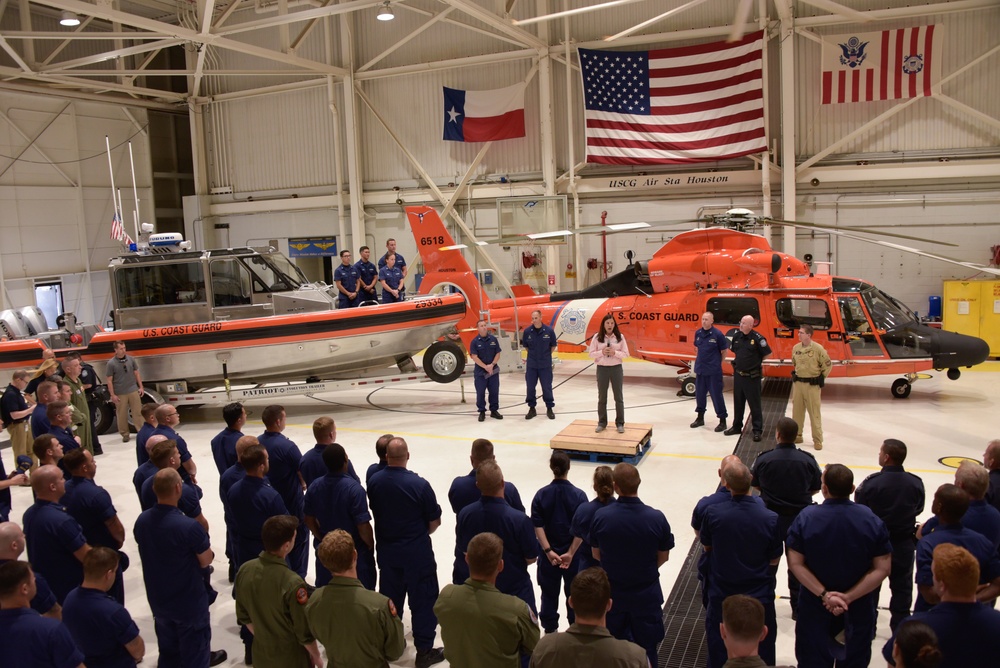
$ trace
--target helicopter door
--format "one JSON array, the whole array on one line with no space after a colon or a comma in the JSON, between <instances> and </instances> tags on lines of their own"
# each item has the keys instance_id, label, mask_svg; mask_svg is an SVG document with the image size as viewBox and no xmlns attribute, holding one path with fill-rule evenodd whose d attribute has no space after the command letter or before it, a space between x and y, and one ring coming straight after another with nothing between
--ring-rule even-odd
<instances>
[{"instance_id":1,"label":"helicopter door","mask_svg":"<svg viewBox=\"0 0 1000 668\"><path fill-rule=\"evenodd\" d=\"M848 359L864 360L870 362L879 359L887 359L887 355L880 342L874 327L863 306L858 295L837 296L841 318L843 323L843 336ZM852 375L850 371L850 364L848 375Z\"/></svg>"}]
</instances>

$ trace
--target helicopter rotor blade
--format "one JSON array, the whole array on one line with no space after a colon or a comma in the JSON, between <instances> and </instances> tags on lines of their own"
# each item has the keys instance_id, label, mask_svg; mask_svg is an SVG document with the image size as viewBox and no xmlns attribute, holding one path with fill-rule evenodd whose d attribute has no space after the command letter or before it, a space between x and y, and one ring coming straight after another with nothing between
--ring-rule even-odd
<instances>
[{"instance_id":1,"label":"helicopter rotor blade","mask_svg":"<svg viewBox=\"0 0 1000 668\"><path fill-rule=\"evenodd\" d=\"M757 220L762 224L772 224L784 226L800 227L806 229L813 229L828 232L835 232L839 230L845 230L849 232L884 236L922 242L931 244L955 247L959 244L890 232L879 231L856 227L839 227L821 224L762 217ZM876 241L863 237L856 237L861 240L874 242Z\"/></svg>"}]
</instances>

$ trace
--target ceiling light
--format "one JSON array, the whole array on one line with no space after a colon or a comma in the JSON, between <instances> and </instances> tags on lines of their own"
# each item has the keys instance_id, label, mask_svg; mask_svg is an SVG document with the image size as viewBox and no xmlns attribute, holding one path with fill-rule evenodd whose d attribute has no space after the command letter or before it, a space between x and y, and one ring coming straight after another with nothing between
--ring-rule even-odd
<instances>
[{"instance_id":1,"label":"ceiling light","mask_svg":"<svg viewBox=\"0 0 1000 668\"><path fill-rule=\"evenodd\" d=\"M390 6L390 1L386 0L380 7L377 14L377 20L384 21L390 21L394 19L394 14Z\"/></svg>"},{"instance_id":2,"label":"ceiling light","mask_svg":"<svg viewBox=\"0 0 1000 668\"><path fill-rule=\"evenodd\" d=\"M613 231L623 231L647 228L651 226L645 222L634 222L632 223L625 223L608 225L608 228Z\"/></svg>"},{"instance_id":3,"label":"ceiling light","mask_svg":"<svg viewBox=\"0 0 1000 668\"><path fill-rule=\"evenodd\" d=\"M60 25L68 27L74 27L80 25L81 21L76 13L69 11L63 11L61 15Z\"/></svg>"}]
</instances>

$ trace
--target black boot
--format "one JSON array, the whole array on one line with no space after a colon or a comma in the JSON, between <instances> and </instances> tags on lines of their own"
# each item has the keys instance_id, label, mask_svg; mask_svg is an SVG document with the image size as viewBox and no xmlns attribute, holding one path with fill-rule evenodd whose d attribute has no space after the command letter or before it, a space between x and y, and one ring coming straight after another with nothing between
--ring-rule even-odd
<instances>
[{"instance_id":1,"label":"black boot","mask_svg":"<svg viewBox=\"0 0 1000 668\"><path fill-rule=\"evenodd\" d=\"M486 415L484 411L480 411L478 415L478 421L480 422L484 422L485 420L485 415Z\"/></svg>"},{"instance_id":2,"label":"black boot","mask_svg":"<svg viewBox=\"0 0 1000 668\"><path fill-rule=\"evenodd\" d=\"M721 418L719 423L714 430L717 433L721 432L725 432L727 428L727 421L725 418Z\"/></svg>"},{"instance_id":3,"label":"black boot","mask_svg":"<svg viewBox=\"0 0 1000 668\"><path fill-rule=\"evenodd\" d=\"M695 421L690 424L690 428L697 428L705 425L704 418L704 413L698 413Z\"/></svg>"},{"instance_id":4,"label":"black boot","mask_svg":"<svg viewBox=\"0 0 1000 668\"><path fill-rule=\"evenodd\" d=\"M529 407L529 409L526 415L525 414L525 419L528 420L532 419L537 416L536 408L532 406L533 407Z\"/></svg>"}]
</instances>

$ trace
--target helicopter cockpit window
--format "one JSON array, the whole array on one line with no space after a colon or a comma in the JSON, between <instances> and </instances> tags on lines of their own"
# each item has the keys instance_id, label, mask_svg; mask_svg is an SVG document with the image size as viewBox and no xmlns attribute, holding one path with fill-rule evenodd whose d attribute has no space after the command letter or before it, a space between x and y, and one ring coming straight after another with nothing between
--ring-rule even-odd
<instances>
[{"instance_id":1,"label":"helicopter cockpit window","mask_svg":"<svg viewBox=\"0 0 1000 668\"><path fill-rule=\"evenodd\" d=\"M150 264L119 267L115 272L115 281L119 308L132 308L178 304L203 303L206 299L204 273L200 262L184 262L173 264Z\"/></svg>"},{"instance_id":2,"label":"helicopter cockpit window","mask_svg":"<svg viewBox=\"0 0 1000 668\"><path fill-rule=\"evenodd\" d=\"M298 278L302 275L298 270L280 255L274 255L266 257L257 255L247 258L247 262L253 274L253 292L260 293L281 292L294 290L299 287L302 281Z\"/></svg>"},{"instance_id":3,"label":"helicopter cockpit window","mask_svg":"<svg viewBox=\"0 0 1000 668\"><path fill-rule=\"evenodd\" d=\"M873 288L862 292L862 297L872 317L875 327L882 330L891 330L914 321L915 319L912 313L900 305L898 301L877 289Z\"/></svg>"},{"instance_id":4,"label":"helicopter cockpit window","mask_svg":"<svg viewBox=\"0 0 1000 668\"><path fill-rule=\"evenodd\" d=\"M211 263L211 271L214 302L215 307L247 305L252 303L251 280L249 271L236 258L215 259Z\"/></svg>"},{"instance_id":5,"label":"helicopter cockpit window","mask_svg":"<svg viewBox=\"0 0 1000 668\"><path fill-rule=\"evenodd\" d=\"M760 315L758 302L755 298L737 297L732 298L726 297L708 299L706 310L712 313L717 326L724 325L738 326L742 318L747 315L753 315L755 323L760 323Z\"/></svg>"},{"instance_id":6,"label":"helicopter cockpit window","mask_svg":"<svg viewBox=\"0 0 1000 668\"><path fill-rule=\"evenodd\" d=\"M827 302L821 299L795 298L784 298L776 301L776 315L779 321L786 327L797 328L803 324L810 324L817 330L829 330L832 324L831 316Z\"/></svg>"}]
</instances>

